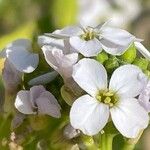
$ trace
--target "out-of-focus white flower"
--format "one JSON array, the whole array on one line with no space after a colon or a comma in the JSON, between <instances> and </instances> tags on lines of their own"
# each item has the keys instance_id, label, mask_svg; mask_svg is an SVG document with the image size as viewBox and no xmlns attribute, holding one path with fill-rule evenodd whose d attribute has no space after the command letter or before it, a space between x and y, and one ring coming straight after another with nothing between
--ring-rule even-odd
<instances>
[{"instance_id":1,"label":"out-of-focus white flower","mask_svg":"<svg viewBox=\"0 0 150 150\"><path fill-rule=\"evenodd\" d=\"M7 58L4 64L4 67L2 73L2 77L4 85L6 90L10 93L16 92L19 84L21 84L22 73L20 71L16 70L14 66L8 61L8 60Z\"/></svg>"},{"instance_id":2,"label":"out-of-focus white flower","mask_svg":"<svg viewBox=\"0 0 150 150\"><path fill-rule=\"evenodd\" d=\"M77 53L65 54L62 52L64 51L55 47L52 47L48 45L46 45L42 47L43 52L46 60L49 65L55 70L65 79L70 78L72 75L72 68L74 64L78 61L78 55Z\"/></svg>"},{"instance_id":3,"label":"out-of-focus white flower","mask_svg":"<svg viewBox=\"0 0 150 150\"><path fill-rule=\"evenodd\" d=\"M38 66L39 58L38 54L31 53L31 41L27 39L18 39L18 40L11 42L13 43L8 44L6 48L0 53L0 57L7 58L8 61L13 65L15 69L21 72L26 73L30 73L34 71L37 67Z\"/></svg>"},{"instance_id":4,"label":"out-of-focus white flower","mask_svg":"<svg viewBox=\"0 0 150 150\"><path fill-rule=\"evenodd\" d=\"M111 24L120 27L127 27L127 25L139 15L142 9L140 1L136 0L134 0L130 1L130 4L126 2L126 0L86 0L78 0L78 2L79 10L77 16L77 21L86 26L86 25L95 26L101 21L103 21L112 18L112 20Z\"/></svg>"},{"instance_id":5,"label":"out-of-focus white flower","mask_svg":"<svg viewBox=\"0 0 150 150\"><path fill-rule=\"evenodd\" d=\"M109 27L106 22L103 24L99 25L94 28L92 27L87 27L85 28L77 26L71 26L63 28L63 29L56 33L46 34L49 36L57 38L62 38L67 39L68 37L70 45L78 52L85 56L86 57L90 57L95 56L104 49L107 53L114 55L120 55L124 53L133 42L137 40L133 35L124 30L117 28Z\"/></svg>"},{"instance_id":6,"label":"out-of-focus white flower","mask_svg":"<svg viewBox=\"0 0 150 150\"><path fill-rule=\"evenodd\" d=\"M139 96L139 98L138 99L140 104L144 107L147 112L150 112L150 82L149 80L146 86Z\"/></svg>"},{"instance_id":7,"label":"out-of-focus white flower","mask_svg":"<svg viewBox=\"0 0 150 150\"><path fill-rule=\"evenodd\" d=\"M88 94L82 96L75 101L72 106L70 113L70 118L71 124L75 129L79 129L85 134L89 135L93 135L97 134L101 130L102 130L108 121L110 114L114 124L121 134L129 138L135 138L139 133L143 129L147 127L149 120L148 114L135 97L139 95L144 86L143 81L140 79L145 76L139 68L133 65L125 65L120 67L114 71L111 77L110 81L108 86L107 73L105 69L101 64L94 60L85 58L79 61L74 67L73 72L73 76L74 80L78 83L81 88L85 90Z\"/></svg>"},{"instance_id":8,"label":"out-of-focus white flower","mask_svg":"<svg viewBox=\"0 0 150 150\"><path fill-rule=\"evenodd\" d=\"M61 108L56 99L48 90L47 92L43 86L35 86L31 88L30 91L24 90L19 91L16 98L15 102L15 106L18 111L24 114L46 114L56 118L59 118L61 115L60 110Z\"/></svg>"},{"instance_id":9,"label":"out-of-focus white flower","mask_svg":"<svg viewBox=\"0 0 150 150\"><path fill-rule=\"evenodd\" d=\"M58 74L56 71L51 71L53 72L49 72L45 74L41 75L30 80L28 83L30 86L37 85L41 85L42 84L43 85L48 83L54 80Z\"/></svg>"}]
</instances>

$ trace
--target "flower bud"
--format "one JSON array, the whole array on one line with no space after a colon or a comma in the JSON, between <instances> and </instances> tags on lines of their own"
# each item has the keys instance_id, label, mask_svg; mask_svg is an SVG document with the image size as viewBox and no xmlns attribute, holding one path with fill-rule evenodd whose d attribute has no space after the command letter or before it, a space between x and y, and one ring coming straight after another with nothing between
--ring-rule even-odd
<instances>
[{"instance_id":1,"label":"flower bud","mask_svg":"<svg viewBox=\"0 0 150 150\"><path fill-rule=\"evenodd\" d=\"M119 66L119 63L116 57L111 57L113 58L109 58L105 63L105 67L108 72L112 72L113 70Z\"/></svg>"},{"instance_id":2,"label":"flower bud","mask_svg":"<svg viewBox=\"0 0 150 150\"><path fill-rule=\"evenodd\" d=\"M72 91L67 88L67 87L63 85L61 88L61 95L64 100L67 104L71 106L76 98L75 97L75 96L72 92Z\"/></svg>"},{"instance_id":3,"label":"flower bud","mask_svg":"<svg viewBox=\"0 0 150 150\"><path fill-rule=\"evenodd\" d=\"M143 58L136 58L133 63L133 64L137 66L143 70L146 70L148 68L149 62L147 59Z\"/></svg>"},{"instance_id":4,"label":"flower bud","mask_svg":"<svg viewBox=\"0 0 150 150\"><path fill-rule=\"evenodd\" d=\"M43 129L47 127L48 123L48 120L46 116L42 115L33 115L29 117L29 121L32 128L34 130L38 131Z\"/></svg>"},{"instance_id":5,"label":"flower bud","mask_svg":"<svg viewBox=\"0 0 150 150\"><path fill-rule=\"evenodd\" d=\"M107 59L108 61L108 54L105 52L103 51L96 56L96 60L103 64Z\"/></svg>"},{"instance_id":6,"label":"flower bud","mask_svg":"<svg viewBox=\"0 0 150 150\"><path fill-rule=\"evenodd\" d=\"M134 44L133 44L125 51L126 52L122 55L118 57L123 61L128 63L132 63L134 61L136 57L136 49Z\"/></svg>"}]
</instances>

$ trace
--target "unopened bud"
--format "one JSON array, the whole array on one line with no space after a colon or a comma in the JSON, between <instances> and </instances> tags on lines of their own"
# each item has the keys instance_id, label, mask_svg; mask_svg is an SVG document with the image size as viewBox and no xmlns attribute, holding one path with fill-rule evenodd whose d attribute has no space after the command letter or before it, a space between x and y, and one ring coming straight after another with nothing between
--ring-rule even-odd
<instances>
[{"instance_id":1,"label":"unopened bud","mask_svg":"<svg viewBox=\"0 0 150 150\"><path fill-rule=\"evenodd\" d=\"M147 70L149 63L149 61L147 59L143 58L136 58L133 63L133 64L137 66L143 70Z\"/></svg>"},{"instance_id":2,"label":"unopened bud","mask_svg":"<svg viewBox=\"0 0 150 150\"><path fill-rule=\"evenodd\" d=\"M105 52L103 51L97 55L96 58L97 61L103 64L107 59L108 61L108 54Z\"/></svg>"},{"instance_id":3,"label":"unopened bud","mask_svg":"<svg viewBox=\"0 0 150 150\"><path fill-rule=\"evenodd\" d=\"M29 117L30 124L33 130L34 130L38 131L43 129L47 127L48 123L48 121L47 116L41 115L33 115Z\"/></svg>"},{"instance_id":4,"label":"unopened bud","mask_svg":"<svg viewBox=\"0 0 150 150\"><path fill-rule=\"evenodd\" d=\"M136 57L136 49L134 44L133 44L125 51L126 52L122 55L118 57L123 61L128 63L132 63L134 61Z\"/></svg>"},{"instance_id":5,"label":"unopened bud","mask_svg":"<svg viewBox=\"0 0 150 150\"><path fill-rule=\"evenodd\" d=\"M113 70L119 66L119 63L116 57L112 57L114 58L109 58L105 63L105 67L108 72L112 72Z\"/></svg>"}]
</instances>

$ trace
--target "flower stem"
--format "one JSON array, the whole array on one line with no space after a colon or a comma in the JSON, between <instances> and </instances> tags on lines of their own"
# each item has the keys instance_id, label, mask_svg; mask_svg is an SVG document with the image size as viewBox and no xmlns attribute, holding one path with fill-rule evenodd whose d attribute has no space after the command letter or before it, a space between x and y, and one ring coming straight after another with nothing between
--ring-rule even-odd
<instances>
[{"instance_id":1,"label":"flower stem","mask_svg":"<svg viewBox=\"0 0 150 150\"><path fill-rule=\"evenodd\" d=\"M135 146L139 140L142 134L143 134L143 130L141 130L138 136L136 137L138 138L129 139L124 141L124 144L122 150L134 150Z\"/></svg>"},{"instance_id":2,"label":"flower stem","mask_svg":"<svg viewBox=\"0 0 150 150\"><path fill-rule=\"evenodd\" d=\"M100 144L100 150L112 150L112 145L113 139L115 135L113 134L107 134L103 133L105 134L101 134L101 138L100 141L101 139Z\"/></svg>"}]
</instances>

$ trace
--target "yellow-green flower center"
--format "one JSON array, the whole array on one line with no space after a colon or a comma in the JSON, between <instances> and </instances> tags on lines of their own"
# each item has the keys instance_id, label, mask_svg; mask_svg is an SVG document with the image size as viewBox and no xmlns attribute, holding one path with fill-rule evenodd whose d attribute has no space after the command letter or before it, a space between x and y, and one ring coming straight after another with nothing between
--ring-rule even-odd
<instances>
[{"instance_id":1,"label":"yellow-green flower center","mask_svg":"<svg viewBox=\"0 0 150 150\"><path fill-rule=\"evenodd\" d=\"M118 97L115 92L108 90L101 90L101 92L100 90L96 96L96 99L101 102L110 106L111 107L115 105L118 101Z\"/></svg>"},{"instance_id":2,"label":"yellow-green flower center","mask_svg":"<svg viewBox=\"0 0 150 150\"><path fill-rule=\"evenodd\" d=\"M83 34L81 35L81 39L88 41L94 39L96 37L96 33L94 32L93 28L88 27L88 28L85 29Z\"/></svg>"}]
</instances>

